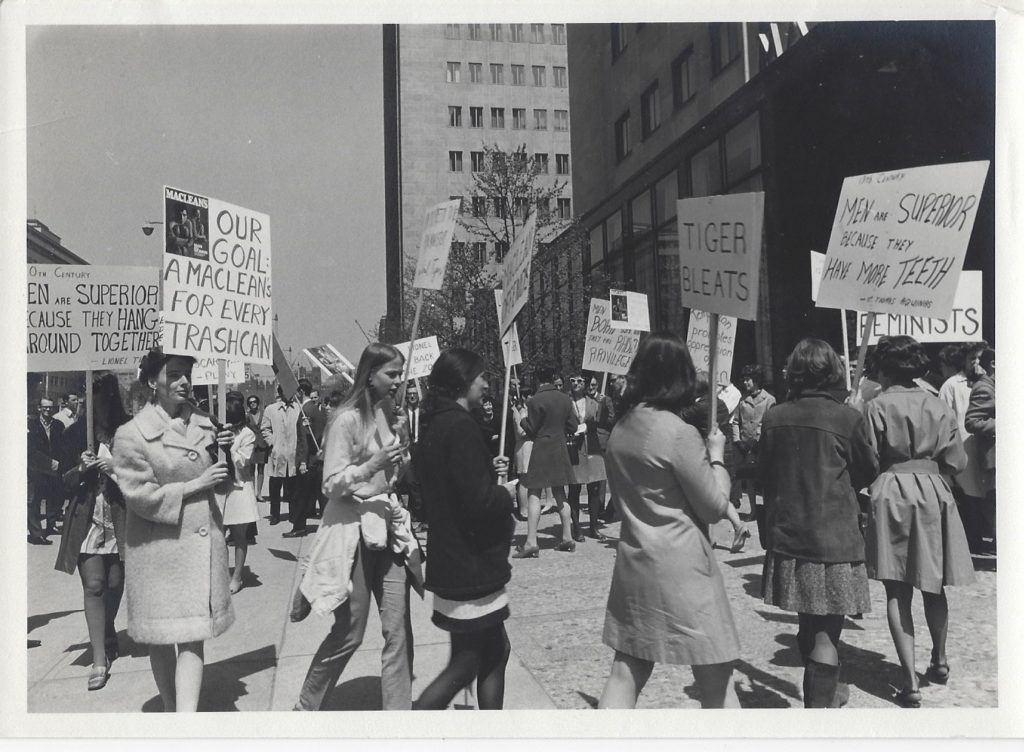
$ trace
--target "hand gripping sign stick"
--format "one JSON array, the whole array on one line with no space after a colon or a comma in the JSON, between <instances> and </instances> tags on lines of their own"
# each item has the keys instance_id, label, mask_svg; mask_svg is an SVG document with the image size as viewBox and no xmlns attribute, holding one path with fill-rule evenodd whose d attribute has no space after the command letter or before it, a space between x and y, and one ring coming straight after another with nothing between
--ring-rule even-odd
<instances>
[{"instance_id":1,"label":"hand gripping sign stick","mask_svg":"<svg viewBox=\"0 0 1024 752\"><path fill-rule=\"evenodd\" d=\"M862 339L860 345L858 353L858 360L854 380L851 391L856 392L859 388L861 379L862 379L869 340L869 333L874 329L876 313L869 310L866 314L865 324L861 335ZM845 320L844 322L844 331L845 329Z\"/></svg>"}]
</instances>

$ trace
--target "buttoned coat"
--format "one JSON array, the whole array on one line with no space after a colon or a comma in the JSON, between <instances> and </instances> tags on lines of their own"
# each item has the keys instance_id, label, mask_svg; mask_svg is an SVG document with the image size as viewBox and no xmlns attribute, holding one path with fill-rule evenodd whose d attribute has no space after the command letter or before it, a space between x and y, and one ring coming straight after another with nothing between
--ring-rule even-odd
<instances>
[{"instance_id":1,"label":"buttoned coat","mask_svg":"<svg viewBox=\"0 0 1024 752\"><path fill-rule=\"evenodd\" d=\"M234 621L228 586L228 559L221 517L212 489L185 498L184 483L200 476L214 461L208 449L215 441L215 430L208 416L193 413L183 431L180 419L172 419L159 407L150 403L116 433L113 452L115 471L127 508L125 571L129 636L143 644L170 644L205 640L223 633Z\"/></svg>"}]
</instances>

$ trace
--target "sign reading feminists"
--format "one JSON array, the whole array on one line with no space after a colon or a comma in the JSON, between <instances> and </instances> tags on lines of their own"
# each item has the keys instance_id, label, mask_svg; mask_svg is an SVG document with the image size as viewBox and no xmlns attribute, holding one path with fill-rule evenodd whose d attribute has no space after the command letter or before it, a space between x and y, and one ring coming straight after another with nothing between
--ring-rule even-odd
<instances>
[{"instance_id":1,"label":"sign reading feminists","mask_svg":"<svg viewBox=\"0 0 1024 752\"><path fill-rule=\"evenodd\" d=\"M163 266L163 345L167 352L201 358L206 357L249 363L272 364L271 250L270 221L267 215L211 198L167 187L164 191L167 238Z\"/></svg>"}]
</instances>

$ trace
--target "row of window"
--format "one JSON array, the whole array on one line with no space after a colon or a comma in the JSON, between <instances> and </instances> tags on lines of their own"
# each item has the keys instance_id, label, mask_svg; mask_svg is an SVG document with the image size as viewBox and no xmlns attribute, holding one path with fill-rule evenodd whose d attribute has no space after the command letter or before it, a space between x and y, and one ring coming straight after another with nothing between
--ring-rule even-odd
<instances>
[{"instance_id":1,"label":"row of window","mask_svg":"<svg viewBox=\"0 0 1024 752\"><path fill-rule=\"evenodd\" d=\"M505 65L501 63L488 63L490 85L505 85ZM446 82L452 84L461 83L462 63L457 61L446 61ZM526 86L526 66L521 64L510 64L511 78L510 83L515 86ZM467 62L470 83L485 83L483 63L477 62ZM547 86L546 66L541 65L531 65L532 86L539 87ZM563 66L552 66L552 85L557 88L567 88L567 68Z\"/></svg>"},{"instance_id":2,"label":"row of window","mask_svg":"<svg viewBox=\"0 0 1024 752\"><path fill-rule=\"evenodd\" d=\"M691 44L673 60L671 67L671 78L673 111L679 111L696 96L693 48ZM711 33L712 75L716 75L726 66L740 56L742 50L738 24L710 24L713 28ZM648 139L661 125L661 90L657 77L643 92L640 99L640 124L642 140ZM614 129L616 158L620 161L628 157L632 149L631 112L628 108L616 121Z\"/></svg>"},{"instance_id":3,"label":"row of window","mask_svg":"<svg viewBox=\"0 0 1024 752\"><path fill-rule=\"evenodd\" d=\"M501 218L515 217L521 220L525 219L530 205L526 199L514 199L511 206L498 197L488 201L487 197L477 196L471 197L471 204L467 207L464 202L464 196L450 196L450 199L462 202L460 212L469 211L475 218L485 218L489 216ZM536 202L536 211L539 216L548 217L553 209L557 218L567 220L572 219L572 203L570 198L557 198L553 208L547 198ZM475 242L470 244L476 258L485 259L483 244ZM495 259L500 262L507 250L502 243L494 243Z\"/></svg>"},{"instance_id":4,"label":"row of window","mask_svg":"<svg viewBox=\"0 0 1024 752\"><path fill-rule=\"evenodd\" d=\"M484 106L469 106L469 128L484 128ZM533 109L533 122L532 129L537 130L548 130L548 109ZM463 127L463 106L448 106L448 127ZM491 107L490 112L490 128L505 128L505 107ZM527 129L527 110L523 108L512 108L512 129ZM555 109L553 113L553 130L558 131L568 131L568 111Z\"/></svg>"},{"instance_id":5,"label":"row of window","mask_svg":"<svg viewBox=\"0 0 1024 752\"><path fill-rule=\"evenodd\" d=\"M541 23L529 24L529 39L527 39L526 24L507 24L509 41L518 43L527 42L541 44L546 42L545 24ZM497 42L504 41L505 35L505 24L465 24L466 38L472 41L492 41ZM551 43L564 45L566 41L566 31L565 24L550 24ZM463 35L463 24L445 24L445 38L450 39L461 39Z\"/></svg>"},{"instance_id":6,"label":"row of window","mask_svg":"<svg viewBox=\"0 0 1024 752\"><path fill-rule=\"evenodd\" d=\"M713 77L719 73L742 54L742 23L708 23L710 42L710 56ZM633 25L618 23L612 23L610 27L612 61L617 60L625 50L634 36L644 27L643 23Z\"/></svg>"},{"instance_id":7,"label":"row of window","mask_svg":"<svg viewBox=\"0 0 1024 752\"><path fill-rule=\"evenodd\" d=\"M471 151L471 172L482 172L488 169L484 151ZM463 150L452 150L448 152L450 172L463 172ZM532 157L538 173L547 175L549 171L548 153L535 153ZM556 154L556 175L566 175L570 174L569 154ZM524 152L517 152L511 156L522 160L525 164L526 156Z\"/></svg>"}]
</instances>

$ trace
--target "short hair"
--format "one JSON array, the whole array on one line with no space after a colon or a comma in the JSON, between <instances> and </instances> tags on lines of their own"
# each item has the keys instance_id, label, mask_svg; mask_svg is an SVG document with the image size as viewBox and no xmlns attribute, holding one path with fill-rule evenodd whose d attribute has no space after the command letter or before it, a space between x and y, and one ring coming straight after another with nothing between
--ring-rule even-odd
<instances>
[{"instance_id":1,"label":"short hair","mask_svg":"<svg viewBox=\"0 0 1024 752\"><path fill-rule=\"evenodd\" d=\"M190 361L193 366L196 359L190 356L182 355L168 354L163 351L162 346L157 346L148 351L141 360L138 371L138 379L142 384L147 384L150 379L156 378L162 369L171 358L176 357Z\"/></svg>"},{"instance_id":2,"label":"short hair","mask_svg":"<svg viewBox=\"0 0 1024 752\"><path fill-rule=\"evenodd\" d=\"M833 389L845 384L844 367L838 356L828 343L816 338L805 338L799 342L791 353L787 361L786 375L790 394L795 397L805 391L820 389Z\"/></svg>"},{"instance_id":3,"label":"short hair","mask_svg":"<svg viewBox=\"0 0 1024 752\"><path fill-rule=\"evenodd\" d=\"M976 342L966 343L961 347L963 348L960 355L960 360L957 366L959 370L966 370L967 361L976 354L980 354L989 347L988 343L984 340Z\"/></svg>"},{"instance_id":4,"label":"short hair","mask_svg":"<svg viewBox=\"0 0 1024 752\"><path fill-rule=\"evenodd\" d=\"M880 372L892 378L907 380L917 378L927 372L930 363L924 348L918 341L911 337L903 335L881 337L876 347L876 356L878 360L878 368Z\"/></svg>"},{"instance_id":5,"label":"short hair","mask_svg":"<svg viewBox=\"0 0 1024 752\"><path fill-rule=\"evenodd\" d=\"M306 396L310 396L313 390L311 382L307 378L303 378L298 380L298 389Z\"/></svg>"},{"instance_id":6,"label":"short hair","mask_svg":"<svg viewBox=\"0 0 1024 752\"><path fill-rule=\"evenodd\" d=\"M961 369L963 364L963 356L964 344L960 343L952 343L944 346L939 352L938 356L941 363L951 368Z\"/></svg>"},{"instance_id":7,"label":"short hair","mask_svg":"<svg viewBox=\"0 0 1024 752\"><path fill-rule=\"evenodd\" d=\"M995 351L991 348L986 348L982 353L979 360L979 364L987 373L995 359Z\"/></svg>"},{"instance_id":8,"label":"short hair","mask_svg":"<svg viewBox=\"0 0 1024 752\"><path fill-rule=\"evenodd\" d=\"M252 394L247 397L247 403L250 402L254 401L258 404L261 404L261 399L258 395Z\"/></svg>"},{"instance_id":9,"label":"short hair","mask_svg":"<svg viewBox=\"0 0 1024 752\"><path fill-rule=\"evenodd\" d=\"M475 380L485 369L485 363L481 357L467 348L457 347L444 351L433 365L428 378L429 393L431 397L443 397L454 400L464 395Z\"/></svg>"},{"instance_id":10,"label":"short hair","mask_svg":"<svg viewBox=\"0 0 1024 752\"><path fill-rule=\"evenodd\" d=\"M665 331L650 333L641 341L627 377L628 384L622 401L626 410L645 402L654 407L678 413L683 408L693 403L696 389L696 377L692 358L684 341L676 334Z\"/></svg>"},{"instance_id":11,"label":"short hair","mask_svg":"<svg viewBox=\"0 0 1024 752\"><path fill-rule=\"evenodd\" d=\"M741 378L744 379L750 378L758 387L764 386L764 373L762 368L756 364L748 364L741 369Z\"/></svg>"},{"instance_id":12,"label":"short hair","mask_svg":"<svg viewBox=\"0 0 1024 752\"><path fill-rule=\"evenodd\" d=\"M553 364L546 362L542 362L535 367L535 376L539 384L540 383L550 383L554 381L556 374L556 369Z\"/></svg>"}]
</instances>

